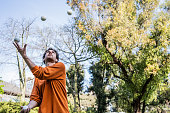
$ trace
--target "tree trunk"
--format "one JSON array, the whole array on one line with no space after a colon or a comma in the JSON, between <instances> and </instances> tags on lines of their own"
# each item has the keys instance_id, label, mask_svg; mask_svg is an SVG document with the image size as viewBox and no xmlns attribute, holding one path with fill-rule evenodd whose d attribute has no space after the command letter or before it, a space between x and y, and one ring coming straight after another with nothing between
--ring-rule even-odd
<instances>
[{"instance_id":1,"label":"tree trunk","mask_svg":"<svg viewBox=\"0 0 170 113\"><path fill-rule=\"evenodd\" d=\"M20 87L21 93L21 97L20 98L21 102L24 102L25 100L25 89L26 89L25 85L21 85L21 89Z\"/></svg>"},{"instance_id":2,"label":"tree trunk","mask_svg":"<svg viewBox=\"0 0 170 113\"><path fill-rule=\"evenodd\" d=\"M22 73L23 80L22 78L23 82L22 86L23 84L23 86L21 90L22 92L21 100L25 101L26 87L26 81L25 68L26 68L25 65L25 61L23 59L23 75Z\"/></svg>"},{"instance_id":3,"label":"tree trunk","mask_svg":"<svg viewBox=\"0 0 170 113\"><path fill-rule=\"evenodd\" d=\"M23 102L25 101L25 97L26 87L26 82L25 69L25 62L23 59L22 63L23 61L23 70L22 68L23 72L22 74L21 67L19 59L18 51L16 51L17 56L18 70L19 74L20 86L21 96L20 97L20 101Z\"/></svg>"},{"instance_id":4,"label":"tree trunk","mask_svg":"<svg viewBox=\"0 0 170 113\"><path fill-rule=\"evenodd\" d=\"M74 106L74 112L78 111L77 110L77 106L76 102L77 104L76 99L76 95L74 90L73 92L72 96L73 94Z\"/></svg>"},{"instance_id":5,"label":"tree trunk","mask_svg":"<svg viewBox=\"0 0 170 113\"><path fill-rule=\"evenodd\" d=\"M142 110L142 113L145 113L146 104L144 99Z\"/></svg>"},{"instance_id":6,"label":"tree trunk","mask_svg":"<svg viewBox=\"0 0 170 113\"><path fill-rule=\"evenodd\" d=\"M20 63L19 58L18 51L16 49L17 58L17 62L18 66L17 64L18 68L19 75L20 85L20 89L21 93L20 100L22 103L24 100L22 94L23 96L23 92L22 90L24 87L23 86L24 82L23 84L23 79L21 71Z\"/></svg>"},{"instance_id":7,"label":"tree trunk","mask_svg":"<svg viewBox=\"0 0 170 113\"><path fill-rule=\"evenodd\" d=\"M80 111L80 103L78 102L80 102L79 98L78 85L78 65L75 54L74 53L75 63L75 71L76 71L74 75L74 92L75 90L74 94L75 92L74 102L74 106L76 110L76 111Z\"/></svg>"},{"instance_id":8,"label":"tree trunk","mask_svg":"<svg viewBox=\"0 0 170 113\"><path fill-rule=\"evenodd\" d=\"M80 92L78 88L78 103L80 109Z\"/></svg>"},{"instance_id":9,"label":"tree trunk","mask_svg":"<svg viewBox=\"0 0 170 113\"><path fill-rule=\"evenodd\" d=\"M136 100L134 100L133 105L133 109L134 113L141 113L140 106L140 100L138 99Z\"/></svg>"},{"instance_id":10,"label":"tree trunk","mask_svg":"<svg viewBox=\"0 0 170 113\"><path fill-rule=\"evenodd\" d=\"M77 105L78 103L78 108L80 111L80 93L78 84L79 84L78 78L79 76L79 72L78 74L79 68L77 62L75 67L76 69L76 80L77 78L76 82L77 84L76 89L78 90L76 90L78 102Z\"/></svg>"},{"instance_id":11,"label":"tree trunk","mask_svg":"<svg viewBox=\"0 0 170 113\"><path fill-rule=\"evenodd\" d=\"M74 106L74 112L77 112L77 106L78 108L77 103L77 82L76 84L77 80L77 77L75 72L74 76L73 81L74 79L73 86L73 92L72 96L73 94Z\"/></svg>"}]
</instances>

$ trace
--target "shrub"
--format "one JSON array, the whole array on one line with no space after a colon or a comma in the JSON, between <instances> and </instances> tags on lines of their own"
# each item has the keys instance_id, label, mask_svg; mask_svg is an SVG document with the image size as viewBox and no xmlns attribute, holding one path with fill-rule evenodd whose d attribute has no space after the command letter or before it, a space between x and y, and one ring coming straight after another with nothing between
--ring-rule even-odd
<instances>
[{"instance_id":1,"label":"shrub","mask_svg":"<svg viewBox=\"0 0 170 113\"><path fill-rule=\"evenodd\" d=\"M28 104L27 102L21 102L23 103L19 102L14 102L10 101L8 102L0 102L0 113L20 113L21 109L21 106L24 106ZM30 113L38 113L38 108L35 108L31 110Z\"/></svg>"}]
</instances>

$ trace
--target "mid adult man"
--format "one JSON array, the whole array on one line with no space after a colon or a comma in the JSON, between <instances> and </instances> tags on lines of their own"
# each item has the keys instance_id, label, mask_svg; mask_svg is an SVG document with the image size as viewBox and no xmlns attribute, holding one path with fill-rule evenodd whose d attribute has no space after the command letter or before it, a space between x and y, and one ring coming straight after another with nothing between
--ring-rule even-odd
<instances>
[{"instance_id":1,"label":"mid adult man","mask_svg":"<svg viewBox=\"0 0 170 113\"><path fill-rule=\"evenodd\" d=\"M39 113L69 113L68 106L67 96L66 87L66 75L64 63L58 62L59 58L57 51L51 48L50 48L47 50L45 52L43 56L43 60L46 66L45 68L36 65L30 60L26 54L26 45L24 45L24 48L21 48L18 43L14 42L14 45L25 61L33 74L35 76L35 80L31 95L29 104L26 106L22 106L21 113L29 113L30 110L35 107L39 106Z\"/></svg>"}]
</instances>

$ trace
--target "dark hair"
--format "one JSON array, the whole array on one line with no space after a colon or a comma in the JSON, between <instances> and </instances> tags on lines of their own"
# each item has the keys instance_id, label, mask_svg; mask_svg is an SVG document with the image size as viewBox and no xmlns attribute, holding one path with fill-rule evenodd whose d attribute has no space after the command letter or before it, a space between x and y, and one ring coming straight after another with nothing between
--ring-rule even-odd
<instances>
[{"instance_id":1,"label":"dark hair","mask_svg":"<svg viewBox=\"0 0 170 113\"><path fill-rule=\"evenodd\" d=\"M43 58L44 59L46 54L48 52L46 51L53 50L56 54L56 58L59 62L59 56L58 52L54 49L53 48L49 48L44 52L43 57ZM43 59L43 61L44 65L45 63L45 62Z\"/></svg>"}]
</instances>

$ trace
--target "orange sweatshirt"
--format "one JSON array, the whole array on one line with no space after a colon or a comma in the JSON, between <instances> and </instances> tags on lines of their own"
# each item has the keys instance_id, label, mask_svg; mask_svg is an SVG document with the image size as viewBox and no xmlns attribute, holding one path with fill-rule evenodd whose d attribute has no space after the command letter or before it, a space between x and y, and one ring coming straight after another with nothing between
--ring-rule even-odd
<instances>
[{"instance_id":1,"label":"orange sweatshirt","mask_svg":"<svg viewBox=\"0 0 170 113\"><path fill-rule=\"evenodd\" d=\"M36 66L31 69L32 72L35 77L36 77L30 98L30 100L32 100L36 101L39 105L39 113L69 113L67 97L66 86L66 76L65 67L63 63L59 62L52 66L48 66L44 68L40 66Z\"/></svg>"}]
</instances>

